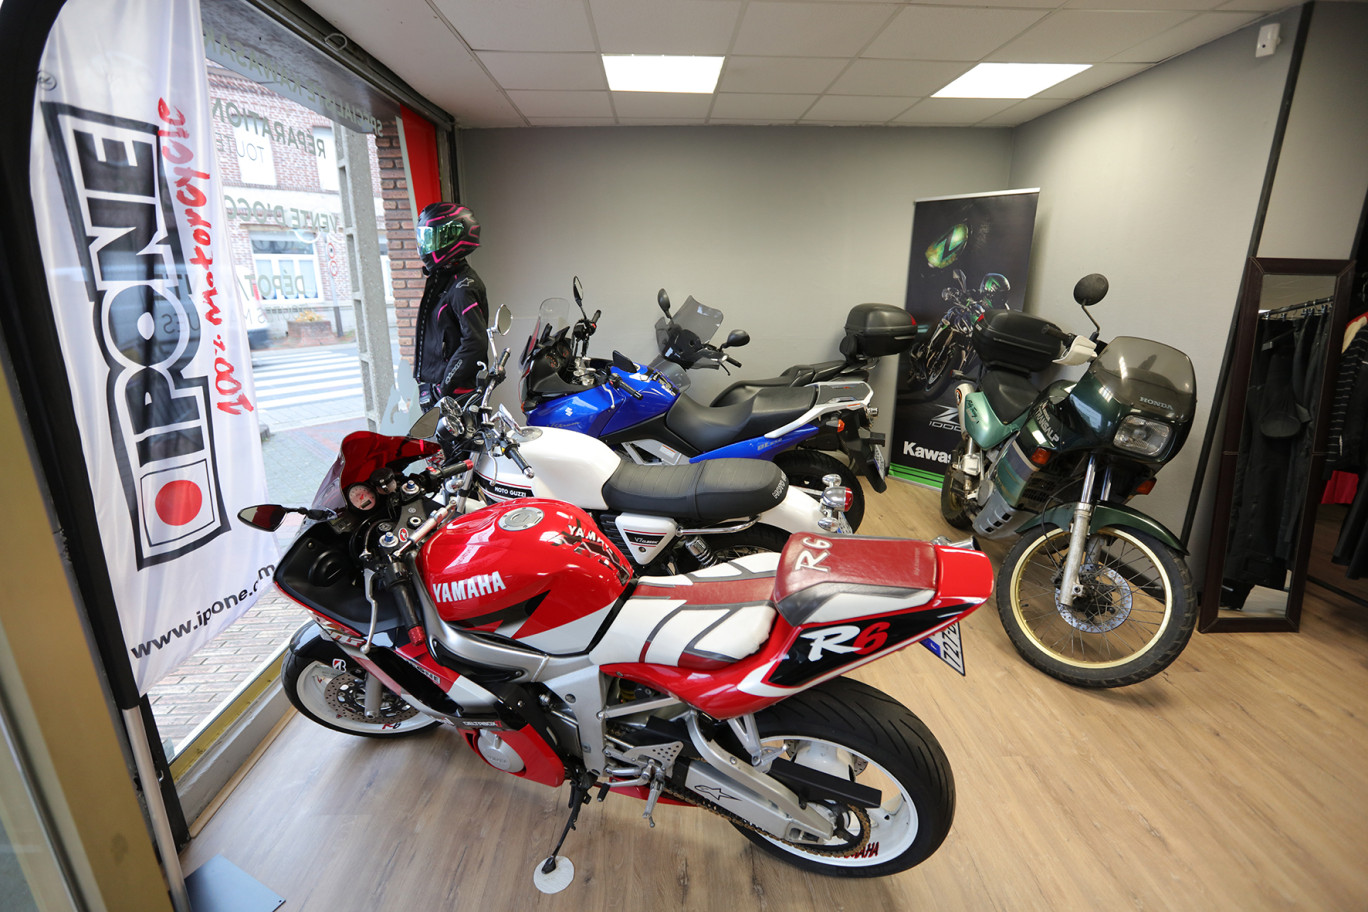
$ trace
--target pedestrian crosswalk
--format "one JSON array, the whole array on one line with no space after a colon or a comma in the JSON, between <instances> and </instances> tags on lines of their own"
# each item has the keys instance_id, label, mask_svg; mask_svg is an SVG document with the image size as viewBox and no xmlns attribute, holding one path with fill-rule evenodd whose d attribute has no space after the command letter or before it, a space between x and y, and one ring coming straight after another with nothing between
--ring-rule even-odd
<instances>
[{"instance_id":1,"label":"pedestrian crosswalk","mask_svg":"<svg viewBox=\"0 0 1368 912\"><path fill-rule=\"evenodd\" d=\"M253 368L258 408L269 413L292 407L323 403L335 403L339 412L359 412L365 406L360 367L356 348L348 346L343 348L285 350L273 352L253 352Z\"/></svg>"}]
</instances>

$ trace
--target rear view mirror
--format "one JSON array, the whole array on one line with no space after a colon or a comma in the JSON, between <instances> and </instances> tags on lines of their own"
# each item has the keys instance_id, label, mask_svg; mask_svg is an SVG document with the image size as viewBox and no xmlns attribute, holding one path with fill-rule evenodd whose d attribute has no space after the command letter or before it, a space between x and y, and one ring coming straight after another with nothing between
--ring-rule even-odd
<instances>
[{"instance_id":1,"label":"rear view mirror","mask_svg":"<svg viewBox=\"0 0 1368 912\"><path fill-rule=\"evenodd\" d=\"M1098 274L1091 274L1079 280L1074 289L1075 300L1084 307L1092 306L1104 298L1109 289L1109 283L1105 276Z\"/></svg>"},{"instance_id":2,"label":"rear view mirror","mask_svg":"<svg viewBox=\"0 0 1368 912\"><path fill-rule=\"evenodd\" d=\"M614 366L625 373L631 374L637 372L637 365L629 358L620 352L615 350L612 354L612 362Z\"/></svg>"},{"instance_id":3,"label":"rear view mirror","mask_svg":"<svg viewBox=\"0 0 1368 912\"><path fill-rule=\"evenodd\" d=\"M432 408L423 414L408 431L409 438L429 439L435 436L442 413L440 408Z\"/></svg>"},{"instance_id":4,"label":"rear view mirror","mask_svg":"<svg viewBox=\"0 0 1368 912\"><path fill-rule=\"evenodd\" d=\"M729 334L722 348L746 346L750 340L749 334L743 330L732 330Z\"/></svg>"},{"instance_id":5,"label":"rear view mirror","mask_svg":"<svg viewBox=\"0 0 1368 912\"><path fill-rule=\"evenodd\" d=\"M279 528L285 517L290 512L294 512L278 504L262 504L243 508L238 514L238 518L246 524L265 531L274 531Z\"/></svg>"},{"instance_id":6,"label":"rear view mirror","mask_svg":"<svg viewBox=\"0 0 1368 912\"><path fill-rule=\"evenodd\" d=\"M583 300L583 286L579 276L574 276L572 285L573 296L576 304L582 308Z\"/></svg>"},{"instance_id":7,"label":"rear view mirror","mask_svg":"<svg viewBox=\"0 0 1368 912\"><path fill-rule=\"evenodd\" d=\"M511 326L511 314L507 306L500 304L495 315L495 329L499 335L506 335Z\"/></svg>"},{"instance_id":8,"label":"rear view mirror","mask_svg":"<svg viewBox=\"0 0 1368 912\"><path fill-rule=\"evenodd\" d=\"M670 315L670 299L665 289L661 288L658 292L657 301L658 305L668 318Z\"/></svg>"}]
</instances>

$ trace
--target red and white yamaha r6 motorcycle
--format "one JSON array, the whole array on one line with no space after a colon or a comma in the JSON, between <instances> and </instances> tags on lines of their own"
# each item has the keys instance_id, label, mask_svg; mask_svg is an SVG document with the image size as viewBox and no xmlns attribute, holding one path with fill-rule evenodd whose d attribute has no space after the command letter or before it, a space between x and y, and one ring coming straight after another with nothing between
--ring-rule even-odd
<instances>
[{"instance_id":1,"label":"red and white yamaha r6 motorcycle","mask_svg":"<svg viewBox=\"0 0 1368 912\"><path fill-rule=\"evenodd\" d=\"M443 483L472 467L466 460L431 469L422 462L441 450L427 439L350 434L309 509L264 505L241 510L243 522L274 531L289 511L307 518L274 574L279 588L313 614L288 645L282 674L285 692L298 711L325 727L357 735L398 737L444 723L456 727L473 751L493 768L552 787L571 784L571 814L558 844L533 875L543 890L567 884L574 868L556 853L593 788L641 797L648 819L658 801L696 805L724 818L763 849L808 870L852 876L887 876L930 857L949 831L954 809L953 779L945 753L924 724L891 697L841 674L922 640L962 673L957 622L988 598L993 578L988 558L976 551L910 540L794 534L781 554L754 554L685 575L634 578L628 561L580 508L558 501L528 497L462 515L461 496L439 504ZM367 509L350 504L343 491L362 481L379 493Z\"/></svg>"}]
</instances>

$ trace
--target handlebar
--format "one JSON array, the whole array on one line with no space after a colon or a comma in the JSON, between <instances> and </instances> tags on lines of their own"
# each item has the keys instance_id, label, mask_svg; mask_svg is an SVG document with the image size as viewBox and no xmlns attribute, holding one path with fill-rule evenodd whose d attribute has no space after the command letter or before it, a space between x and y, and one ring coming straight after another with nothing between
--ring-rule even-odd
<instances>
[{"instance_id":1,"label":"handlebar","mask_svg":"<svg viewBox=\"0 0 1368 912\"><path fill-rule=\"evenodd\" d=\"M609 384L637 400L643 399L643 394L626 383L616 374L611 373L611 370L608 374L608 382Z\"/></svg>"}]
</instances>

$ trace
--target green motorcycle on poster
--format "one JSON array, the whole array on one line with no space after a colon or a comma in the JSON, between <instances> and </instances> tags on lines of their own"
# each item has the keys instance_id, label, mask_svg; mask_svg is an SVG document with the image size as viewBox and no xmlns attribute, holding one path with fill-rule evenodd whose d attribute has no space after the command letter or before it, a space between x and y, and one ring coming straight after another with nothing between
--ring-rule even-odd
<instances>
[{"instance_id":1,"label":"green motorcycle on poster","mask_svg":"<svg viewBox=\"0 0 1368 912\"><path fill-rule=\"evenodd\" d=\"M961 434L942 487L941 510L948 523L991 539L1021 535L1002 561L997 580L998 614L1016 650L1035 667L1067 683L1088 687L1115 687L1143 681L1166 668L1187 644L1195 624L1197 605L1182 543L1159 522L1127 504L1134 495L1149 493L1158 470L1178 453L1188 434L1196 407L1195 374L1187 355L1160 342L1120 336L1109 343L1074 335L1041 318L1016 311L988 311L974 328L972 343L985 369L980 381L959 383L957 397ZM1106 295L1107 279L1095 274L1078 281L1073 296L1086 309ZM1054 364L1079 365L1089 365L1078 381L1058 380L1041 388L1032 376Z\"/></svg>"}]
</instances>

